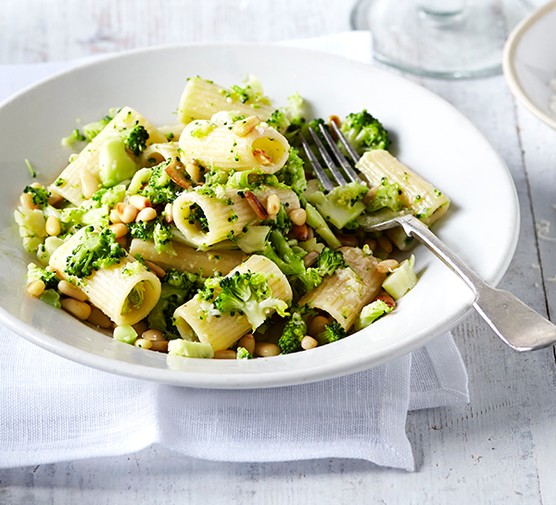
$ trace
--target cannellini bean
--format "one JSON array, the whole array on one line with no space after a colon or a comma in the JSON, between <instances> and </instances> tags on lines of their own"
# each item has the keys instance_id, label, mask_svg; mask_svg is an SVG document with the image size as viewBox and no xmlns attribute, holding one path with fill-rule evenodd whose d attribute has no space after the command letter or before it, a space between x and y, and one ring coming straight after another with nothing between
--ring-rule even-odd
<instances>
[{"instance_id":1,"label":"cannellini bean","mask_svg":"<svg viewBox=\"0 0 556 505\"><path fill-rule=\"evenodd\" d=\"M281 353L280 347L276 344L269 342L260 342L255 344L255 355L259 357L267 357L276 356Z\"/></svg>"},{"instance_id":2,"label":"cannellini bean","mask_svg":"<svg viewBox=\"0 0 556 505\"><path fill-rule=\"evenodd\" d=\"M301 341L301 345L302 349L306 350L314 348L318 346L318 341L314 338L308 335L305 335Z\"/></svg>"},{"instance_id":3,"label":"cannellini bean","mask_svg":"<svg viewBox=\"0 0 556 505\"><path fill-rule=\"evenodd\" d=\"M157 216L157 210L151 207L147 207L139 211L139 212L136 217L136 221L141 222L147 222L152 220L156 218Z\"/></svg>"},{"instance_id":4,"label":"cannellini bean","mask_svg":"<svg viewBox=\"0 0 556 505\"><path fill-rule=\"evenodd\" d=\"M149 199L142 195L135 194L131 196L130 196L128 200L128 203L138 209L139 211L151 206L151 203Z\"/></svg>"},{"instance_id":5,"label":"cannellini bean","mask_svg":"<svg viewBox=\"0 0 556 505\"><path fill-rule=\"evenodd\" d=\"M251 334L247 334L240 338L238 342L238 346L244 348L252 355L254 355L256 342L254 336Z\"/></svg>"},{"instance_id":6,"label":"cannellini bean","mask_svg":"<svg viewBox=\"0 0 556 505\"><path fill-rule=\"evenodd\" d=\"M236 359L236 351L228 349L224 349L226 350L219 350L214 352L214 354L213 358L216 359Z\"/></svg>"}]
</instances>

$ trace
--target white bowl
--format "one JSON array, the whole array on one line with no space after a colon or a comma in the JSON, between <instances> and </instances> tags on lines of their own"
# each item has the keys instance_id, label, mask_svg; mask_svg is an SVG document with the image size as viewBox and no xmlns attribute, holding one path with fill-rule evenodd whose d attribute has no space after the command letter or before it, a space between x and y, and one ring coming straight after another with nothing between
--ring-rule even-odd
<instances>
[{"instance_id":1,"label":"white bowl","mask_svg":"<svg viewBox=\"0 0 556 505\"><path fill-rule=\"evenodd\" d=\"M514 29L506 42L503 59L503 69L505 78L512 92L528 110L551 127L556 129L556 113L550 107L551 99L556 93L550 82L556 78L556 1L553 0L538 8Z\"/></svg>"},{"instance_id":2,"label":"white bowl","mask_svg":"<svg viewBox=\"0 0 556 505\"><path fill-rule=\"evenodd\" d=\"M422 246L415 248L420 281L391 314L362 331L336 343L290 355L245 361L205 360L180 358L168 361L165 354L147 352L116 341L80 323L67 314L25 295L25 271L29 258L22 251L12 215L20 191L31 181L23 159L29 159L39 171L38 181L51 182L63 167L68 154L60 145L60 138L73 129L77 117L86 122L102 116L109 107L131 105L157 124L170 123L187 76L200 75L225 85L240 82L248 73L256 73L277 103L284 103L287 96L296 91L309 100L316 115L345 114L367 108L393 133L399 158L450 196L454 206L435 230L444 241L489 282L498 283L510 262L518 236L519 214L515 187L505 164L473 125L450 105L423 88L374 67L318 52L277 46L229 45L157 48L120 55L65 72L23 92L0 105L0 178L0 232L2 239L0 253L3 267L0 271L0 322L25 338L50 351L83 364L119 374L184 386L222 388L246 388L271 387L316 381L369 368L409 352L453 327L470 310L472 299L469 288Z\"/></svg>"}]
</instances>

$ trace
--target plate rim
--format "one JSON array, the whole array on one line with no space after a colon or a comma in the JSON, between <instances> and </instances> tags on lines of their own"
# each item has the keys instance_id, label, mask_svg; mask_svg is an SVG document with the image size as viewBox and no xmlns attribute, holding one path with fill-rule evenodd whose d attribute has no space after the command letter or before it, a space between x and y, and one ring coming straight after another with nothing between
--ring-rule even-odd
<instances>
[{"instance_id":1,"label":"plate rim","mask_svg":"<svg viewBox=\"0 0 556 505\"><path fill-rule=\"evenodd\" d=\"M518 24L512 31L509 36L504 47L502 64L503 74L511 91L530 112L539 119L540 119L552 128L556 130L556 118L550 116L536 106L529 97L522 86L518 76L515 61L515 54L520 43L525 34L541 19L550 12L556 9L556 0L552 0L535 10Z\"/></svg>"}]
</instances>

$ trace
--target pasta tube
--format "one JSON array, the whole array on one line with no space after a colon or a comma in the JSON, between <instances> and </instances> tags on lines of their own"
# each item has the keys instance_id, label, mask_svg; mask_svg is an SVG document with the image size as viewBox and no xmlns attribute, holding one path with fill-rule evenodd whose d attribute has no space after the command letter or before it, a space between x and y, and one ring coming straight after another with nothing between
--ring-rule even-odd
<instances>
[{"instance_id":1,"label":"pasta tube","mask_svg":"<svg viewBox=\"0 0 556 505\"><path fill-rule=\"evenodd\" d=\"M176 309L174 316L176 320L176 324L184 339L190 339L191 336L189 330L193 331L199 341L209 343L215 351L226 349L236 342L241 337L252 330L252 325L246 315L226 313L222 314L215 310L210 302L204 301L200 295L196 295L195 297ZM292 290L285 276L274 262L263 256L254 255L230 272L227 277L233 276L235 272L242 273L262 273L266 277L270 291L270 296L284 301L289 305L292 299Z\"/></svg>"},{"instance_id":2,"label":"pasta tube","mask_svg":"<svg viewBox=\"0 0 556 505\"><path fill-rule=\"evenodd\" d=\"M210 169L216 168L228 171L233 170L237 171L257 169L264 173L270 174L274 173L284 166L287 161L289 153L289 144L285 137L273 128L269 127L266 123L260 123L244 135L237 135L230 126L207 120L195 120L187 125L180 136L179 145L184 154L184 158L197 160L200 164Z\"/></svg>"},{"instance_id":3,"label":"pasta tube","mask_svg":"<svg viewBox=\"0 0 556 505\"><path fill-rule=\"evenodd\" d=\"M197 76L188 79L180 100L178 111L178 118L183 123L188 123L195 119L209 119L216 113L222 111L232 111L247 115L256 115L262 120L267 120L271 115L274 109L269 100L260 93L256 91L243 102L242 97L232 90L228 90L206 79Z\"/></svg>"},{"instance_id":4,"label":"pasta tube","mask_svg":"<svg viewBox=\"0 0 556 505\"><path fill-rule=\"evenodd\" d=\"M391 184L398 184L402 192L400 197L405 207L425 224L429 226L444 215L448 209L450 204L449 198L431 184L404 165L387 151L383 150L373 150L364 153L356 166L367 179L372 187L379 186L385 181ZM414 241L408 237L401 228L388 230L387 235L401 251L410 248Z\"/></svg>"},{"instance_id":5,"label":"pasta tube","mask_svg":"<svg viewBox=\"0 0 556 505\"><path fill-rule=\"evenodd\" d=\"M319 286L302 297L299 302L300 306L306 305L312 308L319 309L328 313L347 331L353 325L360 313L362 308L370 302L378 293L387 274L377 272L376 266L380 260L366 254L360 249L343 246L340 250L348 267L337 269L333 275L326 278Z\"/></svg>"},{"instance_id":6,"label":"pasta tube","mask_svg":"<svg viewBox=\"0 0 556 505\"><path fill-rule=\"evenodd\" d=\"M95 271L89 276L77 282L84 293L88 296L89 300L113 321L118 325L132 325L145 318L154 307L159 299L161 291L161 283L157 276L151 272L143 265L126 255L119 263ZM84 229L72 236L63 244L55 250L50 259L49 266L56 270L60 277L75 282L75 278L66 274L65 270L68 260L79 243Z\"/></svg>"},{"instance_id":7,"label":"pasta tube","mask_svg":"<svg viewBox=\"0 0 556 505\"><path fill-rule=\"evenodd\" d=\"M61 173L56 182L48 188L52 193L61 196L75 205L79 205L83 199L89 198L100 187L99 162L101 147L108 139L118 136L137 125L142 125L149 134L148 145L154 142L166 142L165 137L139 113L129 107L124 107L116 115L102 130Z\"/></svg>"},{"instance_id":8,"label":"pasta tube","mask_svg":"<svg viewBox=\"0 0 556 505\"><path fill-rule=\"evenodd\" d=\"M245 254L238 250L225 250L199 251L187 245L174 241L172 247L174 254L164 251L159 252L156 248L154 242L137 239L133 239L131 243L129 251L132 256L139 255L146 260L151 261L165 268L172 268L182 272L188 272L198 274L204 277L208 277L218 273L225 275L247 258Z\"/></svg>"},{"instance_id":9,"label":"pasta tube","mask_svg":"<svg viewBox=\"0 0 556 505\"><path fill-rule=\"evenodd\" d=\"M172 212L174 223L188 241L199 248L205 248L229 238L234 238L241 234L246 226L261 221L261 217L257 215L245 197L245 191L225 189L218 194L214 195L200 191L186 191L174 201ZM291 189L267 187L254 190L253 193L264 207L270 194L276 194L288 211L300 208L299 198Z\"/></svg>"}]
</instances>

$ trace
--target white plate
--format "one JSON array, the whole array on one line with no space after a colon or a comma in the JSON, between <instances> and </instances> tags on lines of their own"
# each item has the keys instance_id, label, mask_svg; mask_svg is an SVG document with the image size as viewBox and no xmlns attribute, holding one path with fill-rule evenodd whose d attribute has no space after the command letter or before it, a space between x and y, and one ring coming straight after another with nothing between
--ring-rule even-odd
<instances>
[{"instance_id":1,"label":"white plate","mask_svg":"<svg viewBox=\"0 0 556 505\"><path fill-rule=\"evenodd\" d=\"M449 329L471 309L471 294L461 281L420 245L415 251L421 281L401 302L398 309L362 332L321 348L284 356L246 361L177 359L170 369L165 355L141 350L118 342L91 329L64 313L25 295L25 274L28 257L22 252L12 216L20 191L31 180L23 159L29 159L39 171L39 181L52 181L63 167L69 153L60 147L60 139L74 127L76 117L86 122L102 116L110 106L130 105L158 124L173 122L178 100L187 76L200 75L226 85L240 82L248 73L255 73L262 81L269 95L281 104L295 90L310 101L316 115L343 114L367 108L393 133L399 158L453 198L452 209L435 229L439 236L488 281L496 284L505 272L515 248L519 224L518 204L513 181L503 161L471 123L446 102L421 87L374 67L318 52L276 46L230 45L159 48L125 54L65 72L25 91L0 105L0 178L0 223L2 268L0 272L0 321L23 337L48 350L75 361L118 374L185 386L223 388L246 388L269 387L310 382L366 369L414 350Z\"/></svg>"},{"instance_id":2,"label":"white plate","mask_svg":"<svg viewBox=\"0 0 556 505\"><path fill-rule=\"evenodd\" d=\"M556 78L556 1L553 0L539 8L524 20L512 31L505 46L503 61L503 69L506 80L512 92L527 109L551 127L556 129L556 113L551 110L550 106L551 96L555 93L549 82Z\"/></svg>"}]
</instances>

